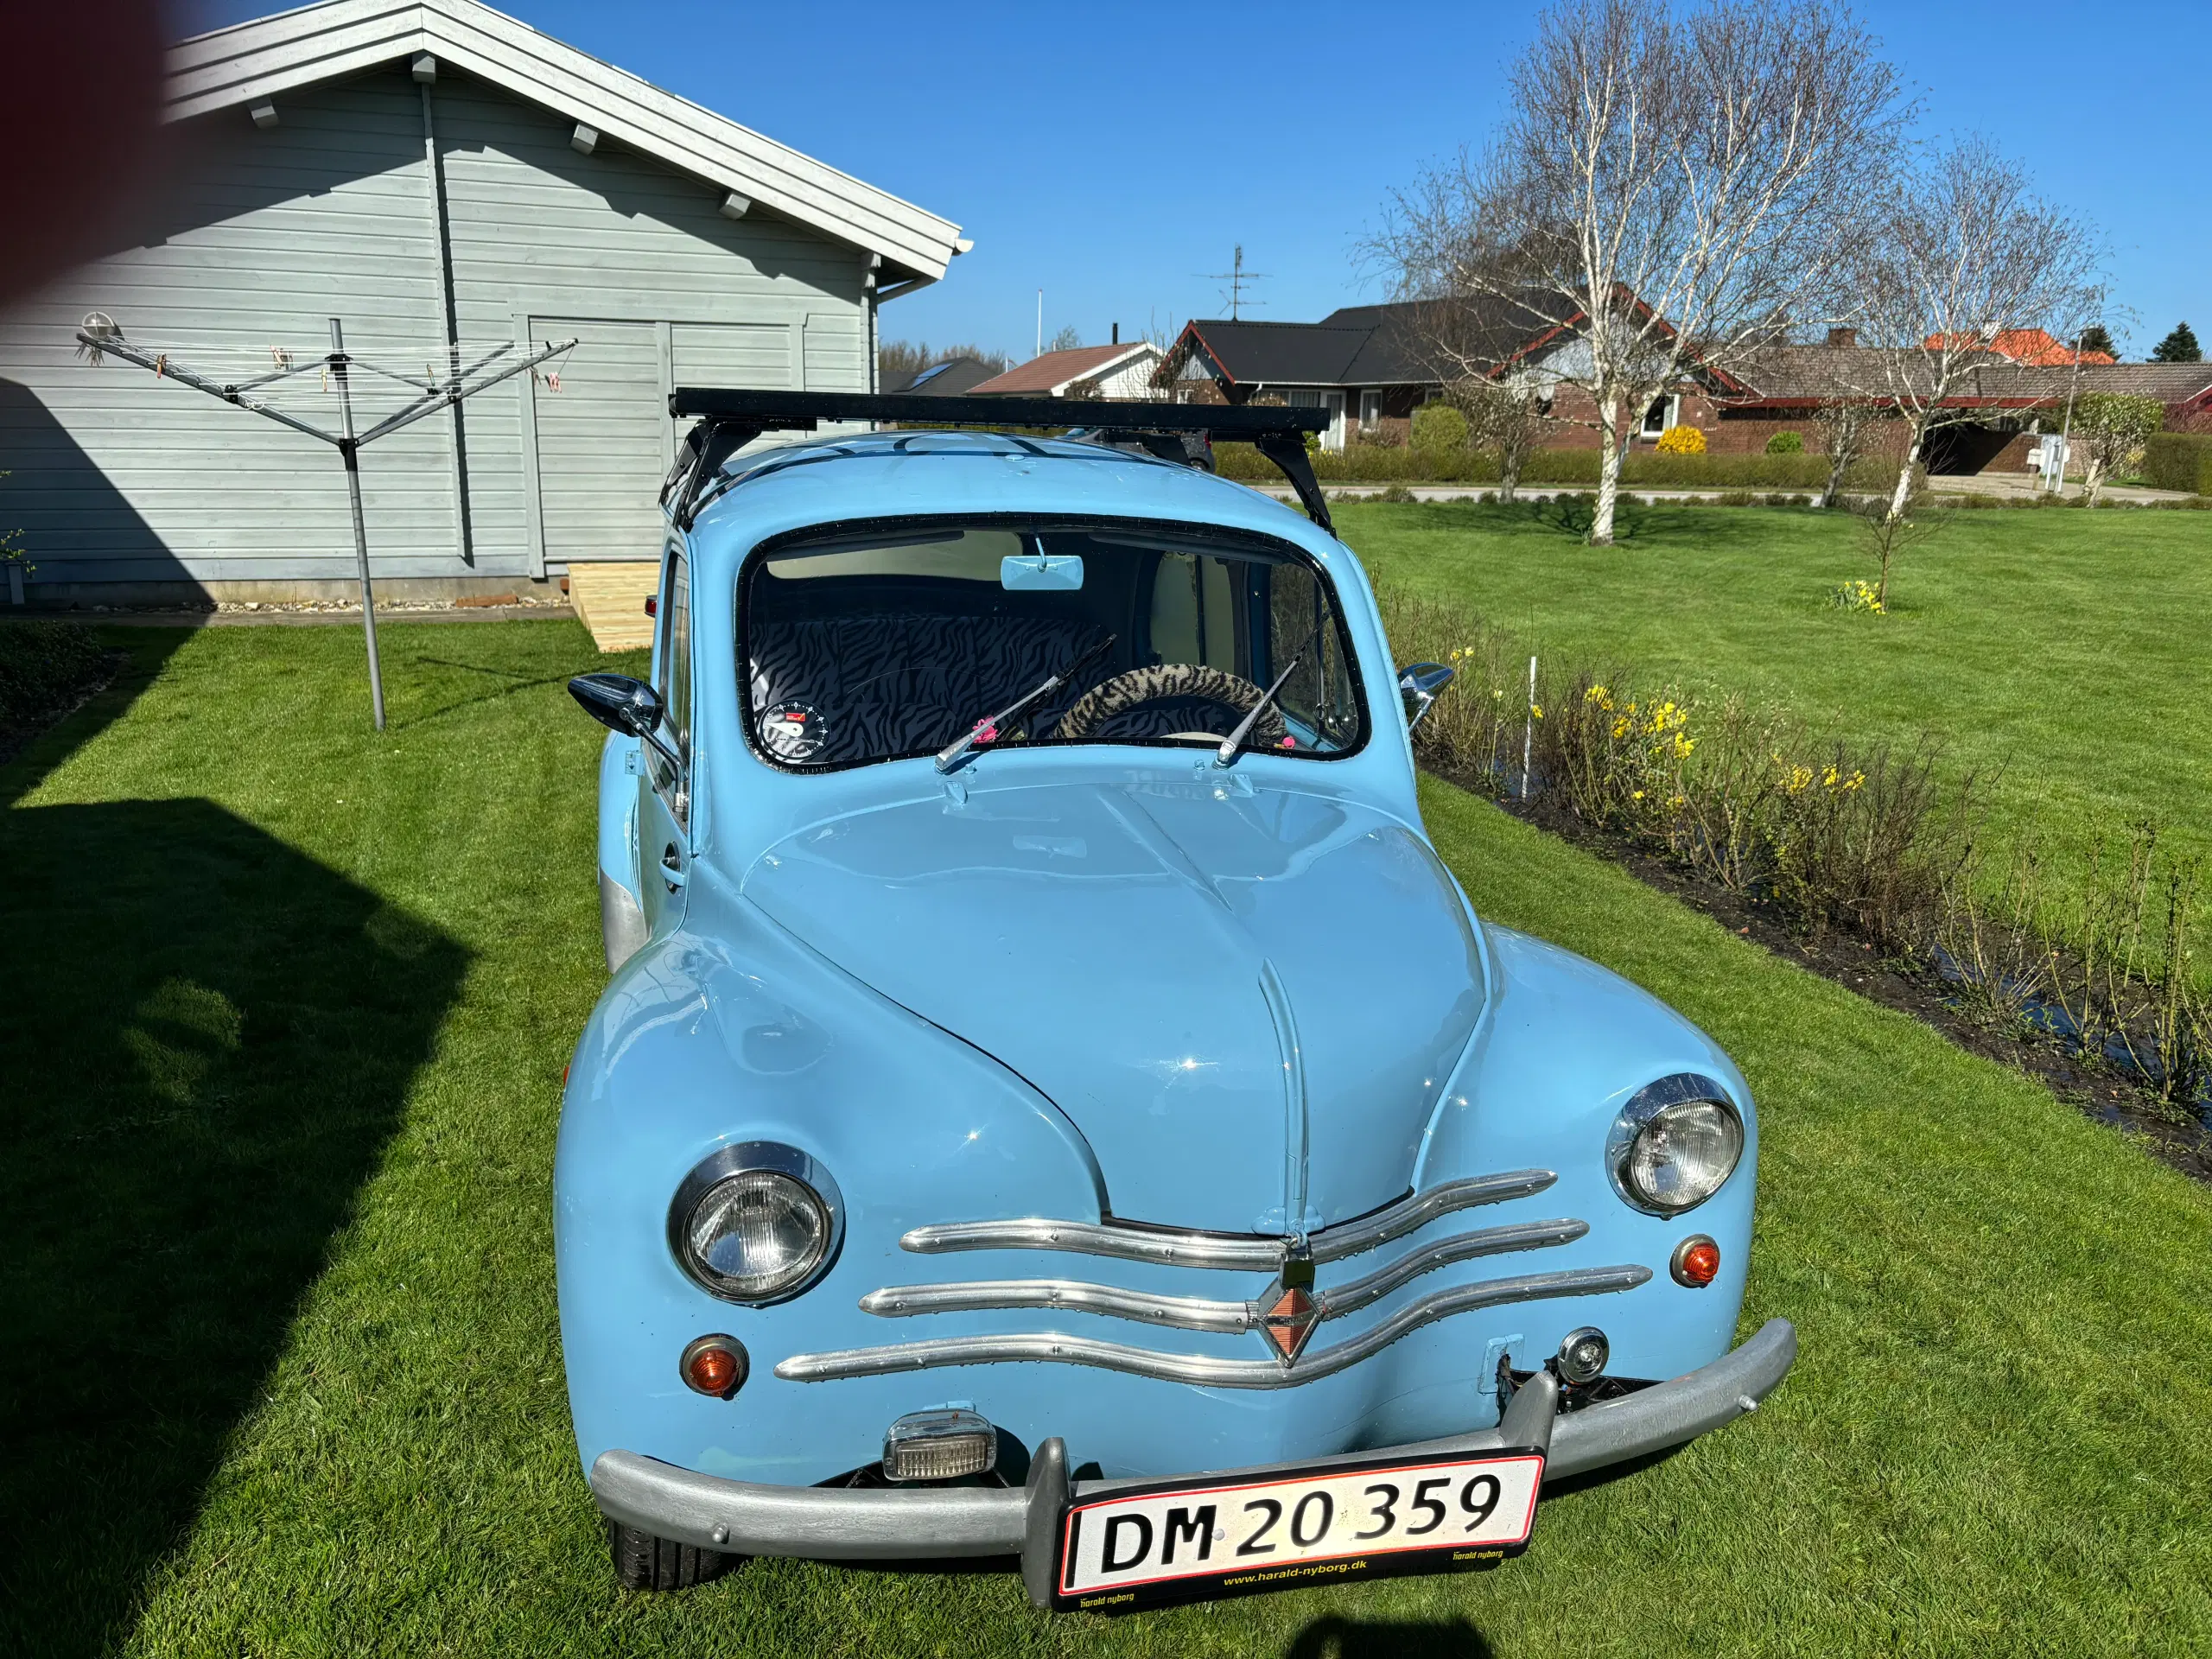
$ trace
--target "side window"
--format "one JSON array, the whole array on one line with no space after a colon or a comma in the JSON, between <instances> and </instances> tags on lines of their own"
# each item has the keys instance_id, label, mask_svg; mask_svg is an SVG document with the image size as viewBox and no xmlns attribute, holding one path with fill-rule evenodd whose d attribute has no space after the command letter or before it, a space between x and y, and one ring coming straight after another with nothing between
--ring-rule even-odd
<instances>
[{"instance_id":1,"label":"side window","mask_svg":"<svg viewBox=\"0 0 2212 1659\"><path fill-rule=\"evenodd\" d=\"M681 552L671 550L661 612L662 636L658 686L665 712L663 735L689 765L692 752L690 730L692 690L688 564ZM688 817L688 779L677 774L648 747L655 785L669 797L672 810L680 824Z\"/></svg>"},{"instance_id":2,"label":"side window","mask_svg":"<svg viewBox=\"0 0 2212 1659\"><path fill-rule=\"evenodd\" d=\"M1341 651L1341 632L1322 587L1310 571L1287 563L1267 567L1268 651L1266 673L1270 678L1295 658L1298 665L1278 695L1283 713L1331 744L1344 745L1357 741L1359 724L1350 675Z\"/></svg>"}]
</instances>

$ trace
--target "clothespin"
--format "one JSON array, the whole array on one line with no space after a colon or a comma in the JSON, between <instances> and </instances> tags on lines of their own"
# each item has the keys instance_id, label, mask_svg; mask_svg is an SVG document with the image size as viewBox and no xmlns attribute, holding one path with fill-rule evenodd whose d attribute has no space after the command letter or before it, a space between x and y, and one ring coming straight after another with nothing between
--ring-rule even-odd
<instances>
[{"instance_id":1,"label":"clothespin","mask_svg":"<svg viewBox=\"0 0 2212 1659\"><path fill-rule=\"evenodd\" d=\"M560 378L558 371L549 372L546 378L546 384L550 391L556 393L560 391Z\"/></svg>"},{"instance_id":2,"label":"clothespin","mask_svg":"<svg viewBox=\"0 0 2212 1659\"><path fill-rule=\"evenodd\" d=\"M155 370L157 378L164 378L166 367L166 353L157 353L156 360Z\"/></svg>"}]
</instances>

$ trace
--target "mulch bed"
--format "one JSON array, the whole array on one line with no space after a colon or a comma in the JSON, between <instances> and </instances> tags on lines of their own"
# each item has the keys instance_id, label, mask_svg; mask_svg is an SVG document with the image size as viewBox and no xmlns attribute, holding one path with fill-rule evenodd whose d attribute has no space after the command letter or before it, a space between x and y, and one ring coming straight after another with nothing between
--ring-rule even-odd
<instances>
[{"instance_id":1,"label":"mulch bed","mask_svg":"<svg viewBox=\"0 0 2212 1659\"><path fill-rule=\"evenodd\" d=\"M2042 1081L2060 1099L2128 1135L2160 1160L2196 1179L2212 1183L2212 1133L2193 1121L2176 1122L2175 1110L2136 1077L2088 1058L2057 1037L1978 1019L1958 1005L1953 987L1936 972L1885 957L1876 944L1844 928L1831 928L1815 935L1775 907L1731 891L1701 873L1660 856L1623 836L1592 828L1541 798L1498 802L1507 812L1620 867L1639 880L1712 917L1732 931L1878 1004L1916 1017L1973 1053L2015 1068ZM1467 780L1446 778L1463 788Z\"/></svg>"}]
</instances>

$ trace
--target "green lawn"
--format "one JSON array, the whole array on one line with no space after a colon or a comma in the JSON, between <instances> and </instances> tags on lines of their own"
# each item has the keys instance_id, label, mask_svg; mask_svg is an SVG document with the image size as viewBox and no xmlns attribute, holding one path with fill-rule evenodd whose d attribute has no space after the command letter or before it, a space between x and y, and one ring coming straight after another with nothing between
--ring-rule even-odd
<instances>
[{"instance_id":1,"label":"green lawn","mask_svg":"<svg viewBox=\"0 0 2212 1659\"><path fill-rule=\"evenodd\" d=\"M2163 821L2177 845L2212 853L2212 714L2205 702L2212 654L2212 514L2147 512L1969 511L1946 512L1939 535L1899 565L1889 617L1843 613L1826 602L1840 582L1877 574L1847 516L1783 509L1637 508L1619 546L1595 550L1529 507L1348 504L1334 509L1342 531L1384 586L1465 603L1545 653L1710 693L1744 690L1789 707L1823 729L1902 745L1929 731L1945 742L1947 767L1989 779L1996 826L2005 841L2036 834L2073 840L2147 816Z\"/></svg>"},{"instance_id":2,"label":"green lawn","mask_svg":"<svg viewBox=\"0 0 2212 1659\"><path fill-rule=\"evenodd\" d=\"M1686 1010L1738 1057L1764 1103L1760 1234L1746 1322L1786 1313L1803 1333L1801 1368L1761 1414L1646 1471L1548 1502L1530 1554L1486 1575L1317 1590L1109 1623L1032 1613L1008 1573L877 1573L766 1561L694 1593L641 1600L615 1591L568 1433L551 1277L549 1184L561 1066L601 983L591 868L594 728L567 703L561 678L598 660L573 624L388 626L389 734L368 732L355 633L322 627L130 634L136 671L0 773L0 927L14 973L0 1039L0 1652L48 1655L1611 1655L2203 1652L2212 1643L2212 1197L2024 1082L1758 950L1612 869L1440 785L1427 798L1436 839L1484 910L1607 961Z\"/></svg>"}]
</instances>

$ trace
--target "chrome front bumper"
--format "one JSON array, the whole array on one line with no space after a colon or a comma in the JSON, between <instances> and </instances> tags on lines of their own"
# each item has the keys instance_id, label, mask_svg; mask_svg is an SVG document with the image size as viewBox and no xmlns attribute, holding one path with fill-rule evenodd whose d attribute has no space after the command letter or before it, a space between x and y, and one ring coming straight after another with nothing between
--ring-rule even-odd
<instances>
[{"instance_id":1,"label":"chrome front bumper","mask_svg":"<svg viewBox=\"0 0 2212 1659\"><path fill-rule=\"evenodd\" d=\"M1093 1498L1137 1481L1070 1481L1062 1442L1052 1439L1037 1449L1025 1488L863 1490L761 1484L709 1477L620 1449L604 1452L593 1465L590 1484L599 1508L611 1519L665 1538L722 1552L849 1560L1020 1555L1032 1597L1043 1605L1059 1512L1070 1497ZM1549 1429L1545 1480L1556 1480L1681 1445L1752 1411L1782 1381L1796 1357L1796 1333L1789 1320L1777 1319L1722 1358L1671 1381L1535 1425L1527 1421L1529 1406L1549 1395L1533 1384L1515 1396L1521 1409L1498 1427L1441 1440L1300 1461L1281 1468L1301 1471L1388 1454L1446 1457L1527 1445ZM1267 1478L1274 1465L1220 1472L1222 1478Z\"/></svg>"}]
</instances>

